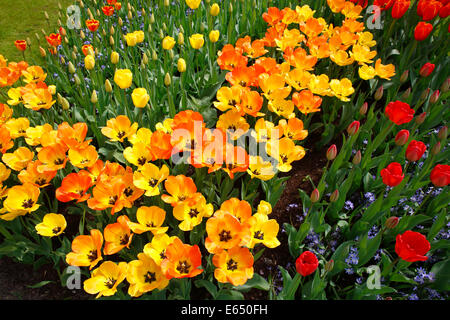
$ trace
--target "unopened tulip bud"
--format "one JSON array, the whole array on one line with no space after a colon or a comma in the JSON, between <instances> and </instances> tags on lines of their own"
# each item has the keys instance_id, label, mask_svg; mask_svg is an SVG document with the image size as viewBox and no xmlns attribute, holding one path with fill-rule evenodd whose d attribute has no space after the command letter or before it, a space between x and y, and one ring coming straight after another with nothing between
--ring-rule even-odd
<instances>
[{"instance_id":1,"label":"unopened tulip bud","mask_svg":"<svg viewBox=\"0 0 450 320\"><path fill-rule=\"evenodd\" d=\"M105 91L109 93L111 93L113 90L112 86L109 80L107 79L106 78L105 85Z\"/></svg>"},{"instance_id":2,"label":"unopened tulip bud","mask_svg":"<svg viewBox=\"0 0 450 320\"><path fill-rule=\"evenodd\" d=\"M98 101L98 99L97 94L95 90L93 90L91 96L91 102L93 103L97 103Z\"/></svg>"},{"instance_id":3,"label":"unopened tulip bud","mask_svg":"<svg viewBox=\"0 0 450 320\"><path fill-rule=\"evenodd\" d=\"M68 69L71 74L73 74L77 71L76 70L74 66L70 60L68 64Z\"/></svg>"},{"instance_id":4,"label":"unopened tulip bud","mask_svg":"<svg viewBox=\"0 0 450 320\"><path fill-rule=\"evenodd\" d=\"M155 50L152 50L152 60L156 61L158 58L157 54Z\"/></svg>"},{"instance_id":5,"label":"unopened tulip bud","mask_svg":"<svg viewBox=\"0 0 450 320\"><path fill-rule=\"evenodd\" d=\"M411 93L411 88L409 87L408 89L404 91L401 97L403 100L407 100L409 97Z\"/></svg>"},{"instance_id":6,"label":"unopened tulip bud","mask_svg":"<svg viewBox=\"0 0 450 320\"><path fill-rule=\"evenodd\" d=\"M102 28L102 35L105 37L107 35L106 31Z\"/></svg>"},{"instance_id":7,"label":"unopened tulip bud","mask_svg":"<svg viewBox=\"0 0 450 320\"><path fill-rule=\"evenodd\" d=\"M316 187L316 190L315 188L311 194L310 199L312 203L314 203L318 201L319 201L320 197L320 193L318 189Z\"/></svg>"},{"instance_id":8,"label":"unopened tulip bud","mask_svg":"<svg viewBox=\"0 0 450 320\"><path fill-rule=\"evenodd\" d=\"M59 34L60 32L61 36L65 37L67 33L66 32L65 28L61 27L59 29Z\"/></svg>"},{"instance_id":9,"label":"unopened tulip bud","mask_svg":"<svg viewBox=\"0 0 450 320\"><path fill-rule=\"evenodd\" d=\"M230 1L229 8L229 12L232 13L233 11L233 7L231 2Z\"/></svg>"},{"instance_id":10,"label":"unopened tulip bud","mask_svg":"<svg viewBox=\"0 0 450 320\"><path fill-rule=\"evenodd\" d=\"M35 32L35 36L38 41L40 41L40 36L36 33Z\"/></svg>"},{"instance_id":11,"label":"unopened tulip bud","mask_svg":"<svg viewBox=\"0 0 450 320\"><path fill-rule=\"evenodd\" d=\"M183 45L184 43L184 37L183 33L180 32L178 35L178 37L177 41L179 45Z\"/></svg>"},{"instance_id":12,"label":"unopened tulip bud","mask_svg":"<svg viewBox=\"0 0 450 320\"><path fill-rule=\"evenodd\" d=\"M443 126L439 131L438 134L438 138L441 140L446 140L447 138L448 132L448 128L447 126Z\"/></svg>"},{"instance_id":13,"label":"unopened tulip bud","mask_svg":"<svg viewBox=\"0 0 450 320\"><path fill-rule=\"evenodd\" d=\"M211 16L217 16L220 12L220 8L218 4L216 3L215 3L211 6L210 11Z\"/></svg>"},{"instance_id":14,"label":"unopened tulip bud","mask_svg":"<svg viewBox=\"0 0 450 320\"><path fill-rule=\"evenodd\" d=\"M172 49L170 49L169 52L169 57L172 61L174 57L174 53Z\"/></svg>"},{"instance_id":15,"label":"unopened tulip bud","mask_svg":"<svg viewBox=\"0 0 450 320\"><path fill-rule=\"evenodd\" d=\"M81 85L81 81L77 74L75 74L74 77L75 83L77 86Z\"/></svg>"},{"instance_id":16,"label":"unopened tulip bud","mask_svg":"<svg viewBox=\"0 0 450 320\"><path fill-rule=\"evenodd\" d=\"M409 132L409 131L405 129L401 129L397 134L395 138L395 143L397 146L401 146L405 145L409 138L410 133Z\"/></svg>"},{"instance_id":17,"label":"unopened tulip bud","mask_svg":"<svg viewBox=\"0 0 450 320\"><path fill-rule=\"evenodd\" d=\"M131 4L129 3L127 3L127 9L130 10L131 10Z\"/></svg>"},{"instance_id":18,"label":"unopened tulip bud","mask_svg":"<svg viewBox=\"0 0 450 320\"><path fill-rule=\"evenodd\" d=\"M142 63L145 65L148 64L148 56L145 54L147 53L143 53Z\"/></svg>"},{"instance_id":19,"label":"unopened tulip bud","mask_svg":"<svg viewBox=\"0 0 450 320\"><path fill-rule=\"evenodd\" d=\"M113 51L111 54L111 63L113 64L117 64L119 61L119 54L117 52Z\"/></svg>"},{"instance_id":20,"label":"unopened tulip bud","mask_svg":"<svg viewBox=\"0 0 450 320\"><path fill-rule=\"evenodd\" d=\"M182 73L186 71L186 63L184 59L183 58L179 58L177 64L177 68L180 73Z\"/></svg>"},{"instance_id":21,"label":"unopened tulip bud","mask_svg":"<svg viewBox=\"0 0 450 320\"><path fill-rule=\"evenodd\" d=\"M94 19L93 15L89 7L87 10L88 16L89 14L89 19Z\"/></svg>"},{"instance_id":22,"label":"unopened tulip bud","mask_svg":"<svg viewBox=\"0 0 450 320\"><path fill-rule=\"evenodd\" d=\"M399 218L395 216L391 217L390 217L386 220L385 225L386 228L391 229L395 228L398 224L399 222Z\"/></svg>"},{"instance_id":23,"label":"unopened tulip bud","mask_svg":"<svg viewBox=\"0 0 450 320\"><path fill-rule=\"evenodd\" d=\"M80 29L80 37L81 39L85 39L85 34L82 29L81 31Z\"/></svg>"},{"instance_id":24,"label":"unopened tulip bud","mask_svg":"<svg viewBox=\"0 0 450 320\"><path fill-rule=\"evenodd\" d=\"M93 55L88 54L84 59L85 67L88 70L92 70L95 66L95 60L93 56Z\"/></svg>"},{"instance_id":25,"label":"unopened tulip bud","mask_svg":"<svg viewBox=\"0 0 450 320\"><path fill-rule=\"evenodd\" d=\"M356 134L359 129L360 125L360 122L358 121L354 121L348 126L347 131L350 136L351 136L355 134Z\"/></svg>"},{"instance_id":26,"label":"unopened tulip bud","mask_svg":"<svg viewBox=\"0 0 450 320\"><path fill-rule=\"evenodd\" d=\"M337 154L337 148L335 144L332 144L328 149L326 153L326 158L330 161L334 160L336 158Z\"/></svg>"},{"instance_id":27,"label":"unopened tulip bud","mask_svg":"<svg viewBox=\"0 0 450 320\"><path fill-rule=\"evenodd\" d=\"M121 17L119 17L118 20L119 25L122 26L123 26L123 19L122 21Z\"/></svg>"},{"instance_id":28,"label":"unopened tulip bud","mask_svg":"<svg viewBox=\"0 0 450 320\"><path fill-rule=\"evenodd\" d=\"M44 15L46 20L49 20L49 16L47 12L48 11L44 11Z\"/></svg>"},{"instance_id":29,"label":"unopened tulip bud","mask_svg":"<svg viewBox=\"0 0 450 320\"><path fill-rule=\"evenodd\" d=\"M441 143L438 141L434 146L431 151L431 154L436 155L440 152L441 148Z\"/></svg>"},{"instance_id":30,"label":"unopened tulip bud","mask_svg":"<svg viewBox=\"0 0 450 320\"><path fill-rule=\"evenodd\" d=\"M164 6L168 7L170 5L170 1L168 0L164 0Z\"/></svg>"},{"instance_id":31,"label":"unopened tulip bud","mask_svg":"<svg viewBox=\"0 0 450 320\"><path fill-rule=\"evenodd\" d=\"M364 115L367 113L368 109L368 103L366 102L364 102L359 111L359 114L363 116Z\"/></svg>"},{"instance_id":32,"label":"unopened tulip bud","mask_svg":"<svg viewBox=\"0 0 450 320\"><path fill-rule=\"evenodd\" d=\"M435 64L432 64L428 62L421 67L419 74L423 77L427 77L431 75L431 74L435 68Z\"/></svg>"},{"instance_id":33,"label":"unopened tulip bud","mask_svg":"<svg viewBox=\"0 0 450 320\"><path fill-rule=\"evenodd\" d=\"M359 165L361 161L361 152L362 151L358 150L353 158L352 163L355 165Z\"/></svg>"},{"instance_id":34,"label":"unopened tulip bud","mask_svg":"<svg viewBox=\"0 0 450 320\"><path fill-rule=\"evenodd\" d=\"M63 110L68 110L70 107L70 105L67 99L63 97L62 96L61 102L61 106Z\"/></svg>"},{"instance_id":35,"label":"unopened tulip bud","mask_svg":"<svg viewBox=\"0 0 450 320\"><path fill-rule=\"evenodd\" d=\"M439 90L435 90L432 94L430 98L430 103L433 104L434 104L439 100L440 92Z\"/></svg>"},{"instance_id":36,"label":"unopened tulip bud","mask_svg":"<svg viewBox=\"0 0 450 320\"><path fill-rule=\"evenodd\" d=\"M409 70L407 70L403 72L400 78L400 83L403 83L407 81L409 76Z\"/></svg>"},{"instance_id":37,"label":"unopened tulip bud","mask_svg":"<svg viewBox=\"0 0 450 320\"><path fill-rule=\"evenodd\" d=\"M429 94L430 90L430 88L428 88L424 90L419 98L420 103L421 102L425 101Z\"/></svg>"},{"instance_id":38,"label":"unopened tulip bud","mask_svg":"<svg viewBox=\"0 0 450 320\"><path fill-rule=\"evenodd\" d=\"M377 101L381 100L382 96L383 98L383 93L384 89L383 86L380 86L376 91L374 97L375 100Z\"/></svg>"},{"instance_id":39,"label":"unopened tulip bud","mask_svg":"<svg viewBox=\"0 0 450 320\"><path fill-rule=\"evenodd\" d=\"M150 15L150 23L153 24L155 23L155 19L153 13Z\"/></svg>"},{"instance_id":40,"label":"unopened tulip bud","mask_svg":"<svg viewBox=\"0 0 450 320\"><path fill-rule=\"evenodd\" d=\"M415 120L416 124L420 125L421 124L425 121L426 116L426 112L421 113L419 116L417 116Z\"/></svg>"},{"instance_id":41,"label":"unopened tulip bud","mask_svg":"<svg viewBox=\"0 0 450 320\"><path fill-rule=\"evenodd\" d=\"M46 52L44 48L40 47L39 46L39 50L42 57L45 57L46 56Z\"/></svg>"},{"instance_id":42,"label":"unopened tulip bud","mask_svg":"<svg viewBox=\"0 0 450 320\"><path fill-rule=\"evenodd\" d=\"M442 93L444 93L448 91L449 91L450 87L450 77L446 79L441 86L441 88L440 89Z\"/></svg>"},{"instance_id":43,"label":"unopened tulip bud","mask_svg":"<svg viewBox=\"0 0 450 320\"><path fill-rule=\"evenodd\" d=\"M167 27L165 23L163 21L162 28L164 31L167 31Z\"/></svg>"},{"instance_id":44,"label":"unopened tulip bud","mask_svg":"<svg viewBox=\"0 0 450 320\"><path fill-rule=\"evenodd\" d=\"M324 268L326 272L331 272L333 270L334 266L334 262L333 260L329 260L325 265Z\"/></svg>"},{"instance_id":45,"label":"unopened tulip bud","mask_svg":"<svg viewBox=\"0 0 450 320\"><path fill-rule=\"evenodd\" d=\"M113 37L111 35L110 37L110 45L113 46L115 42Z\"/></svg>"},{"instance_id":46,"label":"unopened tulip bud","mask_svg":"<svg viewBox=\"0 0 450 320\"><path fill-rule=\"evenodd\" d=\"M47 36L47 31L46 33L45 29L42 28L41 31L45 37L46 34Z\"/></svg>"},{"instance_id":47,"label":"unopened tulip bud","mask_svg":"<svg viewBox=\"0 0 450 320\"><path fill-rule=\"evenodd\" d=\"M171 75L170 77L169 73L166 73L164 80L165 87L166 85L167 87L170 86L171 82Z\"/></svg>"},{"instance_id":48,"label":"unopened tulip bud","mask_svg":"<svg viewBox=\"0 0 450 320\"><path fill-rule=\"evenodd\" d=\"M128 15L127 16L130 21L133 17L133 16L131 11L128 11Z\"/></svg>"},{"instance_id":49,"label":"unopened tulip bud","mask_svg":"<svg viewBox=\"0 0 450 320\"><path fill-rule=\"evenodd\" d=\"M200 25L200 29L201 33L204 33L207 27L204 23L201 23Z\"/></svg>"},{"instance_id":50,"label":"unopened tulip bud","mask_svg":"<svg viewBox=\"0 0 450 320\"><path fill-rule=\"evenodd\" d=\"M337 188L330 196L330 202L336 202L339 198L339 191Z\"/></svg>"}]
</instances>

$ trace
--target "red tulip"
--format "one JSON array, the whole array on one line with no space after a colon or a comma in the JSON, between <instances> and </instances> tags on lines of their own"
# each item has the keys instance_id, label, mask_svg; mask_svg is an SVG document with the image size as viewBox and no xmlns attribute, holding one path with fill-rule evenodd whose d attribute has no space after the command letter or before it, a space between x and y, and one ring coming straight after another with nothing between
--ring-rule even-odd
<instances>
[{"instance_id":1,"label":"red tulip","mask_svg":"<svg viewBox=\"0 0 450 320\"><path fill-rule=\"evenodd\" d=\"M422 157L426 150L426 146L424 143L420 141L412 140L409 144L406 150L405 156L407 160L414 162L417 161Z\"/></svg>"},{"instance_id":2,"label":"red tulip","mask_svg":"<svg viewBox=\"0 0 450 320\"><path fill-rule=\"evenodd\" d=\"M328 149L326 153L326 158L330 161L335 159L337 154L337 148L335 144L332 144Z\"/></svg>"},{"instance_id":3,"label":"red tulip","mask_svg":"<svg viewBox=\"0 0 450 320\"><path fill-rule=\"evenodd\" d=\"M433 184L437 187L443 187L447 186L450 182L450 165L445 165L437 164L432 170L430 174L430 179Z\"/></svg>"},{"instance_id":4,"label":"red tulip","mask_svg":"<svg viewBox=\"0 0 450 320\"><path fill-rule=\"evenodd\" d=\"M348 0L355 4L361 6L362 8L366 8L368 4L368 0Z\"/></svg>"},{"instance_id":5,"label":"red tulip","mask_svg":"<svg viewBox=\"0 0 450 320\"><path fill-rule=\"evenodd\" d=\"M399 101L393 101L395 102L391 102L386 106L385 111L385 113L390 120L396 124L399 125L410 122L413 118L414 114L415 111L411 108L410 108L409 104Z\"/></svg>"},{"instance_id":6,"label":"red tulip","mask_svg":"<svg viewBox=\"0 0 450 320\"><path fill-rule=\"evenodd\" d=\"M395 250L399 257L404 260L408 262L425 261L429 258L424 255L430 250L430 244L424 235L420 234L420 233L408 230L402 234L397 235L396 239Z\"/></svg>"},{"instance_id":7,"label":"red tulip","mask_svg":"<svg viewBox=\"0 0 450 320\"><path fill-rule=\"evenodd\" d=\"M103 13L107 16L112 16L114 12L114 6L103 6L102 9Z\"/></svg>"},{"instance_id":8,"label":"red tulip","mask_svg":"<svg viewBox=\"0 0 450 320\"><path fill-rule=\"evenodd\" d=\"M395 138L395 144L398 146L403 146L408 141L409 137L410 134L408 130L404 129L398 132Z\"/></svg>"},{"instance_id":9,"label":"red tulip","mask_svg":"<svg viewBox=\"0 0 450 320\"><path fill-rule=\"evenodd\" d=\"M91 32L96 32L99 27L99 21L94 19L90 19L85 21L86 25Z\"/></svg>"},{"instance_id":10,"label":"red tulip","mask_svg":"<svg viewBox=\"0 0 450 320\"><path fill-rule=\"evenodd\" d=\"M61 35L58 33L52 33L48 36L46 36L46 39L49 45L53 47L56 47L60 45L61 43Z\"/></svg>"},{"instance_id":11,"label":"red tulip","mask_svg":"<svg viewBox=\"0 0 450 320\"><path fill-rule=\"evenodd\" d=\"M423 77L428 77L432 73L435 68L435 64L434 64L427 62L421 68L419 74Z\"/></svg>"},{"instance_id":12,"label":"red tulip","mask_svg":"<svg viewBox=\"0 0 450 320\"><path fill-rule=\"evenodd\" d=\"M390 217L386 220L385 225L386 228L391 229L395 228L398 224L399 222L399 218L394 216L393 216L391 217Z\"/></svg>"},{"instance_id":13,"label":"red tulip","mask_svg":"<svg viewBox=\"0 0 450 320\"><path fill-rule=\"evenodd\" d=\"M439 12L439 14L440 18L444 19L450 15L450 3L446 4L444 7L443 6Z\"/></svg>"},{"instance_id":14,"label":"red tulip","mask_svg":"<svg viewBox=\"0 0 450 320\"><path fill-rule=\"evenodd\" d=\"M441 2L434 0L420 0L418 4L417 10L417 14L422 17L423 21L429 21L435 18L438 14L443 5Z\"/></svg>"},{"instance_id":15,"label":"red tulip","mask_svg":"<svg viewBox=\"0 0 450 320\"><path fill-rule=\"evenodd\" d=\"M380 171L383 183L391 187L395 187L401 183L404 177L404 175L402 171L402 167L399 163L395 162L394 162L390 164L385 168Z\"/></svg>"},{"instance_id":16,"label":"red tulip","mask_svg":"<svg viewBox=\"0 0 450 320\"><path fill-rule=\"evenodd\" d=\"M408 0L397 0L393 5L392 9L391 14L394 19L400 19L406 12L409 8L410 4L410 1Z\"/></svg>"},{"instance_id":17,"label":"red tulip","mask_svg":"<svg viewBox=\"0 0 450 320\"><path fill-rule=\"evenodd\" d=\"M414 32L414 36L417 41L422 41L426 39L429 35L433 29L433 26L429 23L427 23L422 21L420 22L419 22L415 28Z\"/></svg>"},{"instance_id":18,"label":"red tulip","mask_svg":"<svg viewBox=\"0 0 450 320\"><path fill-rule=\"evenodd\" d=\"M354 121L348 126L347 131L350 136L351 136L355 134L356 134L359 129L360 125L360 122L358 121Z\"/></svg>"},{"instance_id":19,"label":"red tulip","mask_svg":"<svg viewBox=\"0 0 450 320\"><path fill-rule=\"evenodd\" d=\"M303 276L307 276L313 273L317 268L319 264L319 262L315 254L309 251L305 251L298 257L295 264L296 264L296 268L297 272L301 274Z\"/></svg>"},{"instance_id":20,"label":"red tulip","mask_svg":"<svg viewBox=\"0 0 450 320\"><path fill-rule=\"evenodd\" d=\"M16 48L20 51L25 51L27 47L27 44L25 40L16 40L14 44L15 44Z\"/></svg>"},{"instance_id":21,"label":"red tulip","mask_svg":"<svg viewBox=\"0 0 450 320\"><path fill-rule=\"evenodd\" d=\"M381 11L384 11L390 9L393 5L395 0L374 0L374 5L380 7Z\"/></svg>"}]
</instances>

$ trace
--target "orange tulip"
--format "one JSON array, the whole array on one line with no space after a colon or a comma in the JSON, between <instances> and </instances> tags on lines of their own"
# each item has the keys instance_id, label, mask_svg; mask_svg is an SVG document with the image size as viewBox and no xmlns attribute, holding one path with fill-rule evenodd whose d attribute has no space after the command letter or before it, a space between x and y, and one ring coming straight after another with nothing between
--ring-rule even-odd
<instances>
[{"instance_id":1,"label":"orange tulip","mask_svg":"<svg viewBox=\"0 0 450 320\"><path fill-rule=\"evenodd\" d=\"M181 175L175 176L170 176L166 179L165 184L165 188L169 195L165 194L160 197L165 202L170 204L174 207L184 202L191 202L198 195L196 186L192 178Z\"/></svg>"},{"instance_id":2,"label":"orange tulip","mask_svg":"<svg viewBox=\"0 0 450 320\"><path fill-rule=\"evenodd\" d=\"M234 247L229 250L224 250L213 256L212 262L216 268L214 271L214 275L218 282L225 283L230 283L234 286L239 286L245 284L247 280L252 278L254 273L253 265L254 261L253 255L251 253L248 248L240 247Z\"/></svg>"},{"instance_id":3,"label":"orange tulip","mask_svg":"<svg viewBox=\"0 0 450 320\"><path fill-rule=\"evenodd\" d=\"M26 40L16 40L14 44L15 44L16 48L20 51L25 51L27 47L27 43Z\"/></svg>"},{"instance_id":4,"label":"orange tulip","mask_svg":"<svg viewBox=\"0 0 450 320\"><path fill-rule=\"evenodd\" d=\"M124 215L117 217L117 223L109 224L105 227L104 232L105 245L103 250L105 255L111 255L116 253L126 247L128 248L132 240L133 235L130 228L128 226L129 218Z\"/></svg>"},{"instance_id":5,"label":"orange tulip","mask_svg":"<svg viewBox=\"0 0 450 320\"><path fill-rule=\"evenodd\" d=\"M103 236L101 232L95 228L90 231L90 235L80 235L75 238L72 242L72 251L66 255L66 261L69 265L76 266L89 266L89 270L96 266L98 262L102 260L101 250L103 243Z\"/></svg>"},{"instance_id":6,"label":"orange tulip","mask_svg":"<svg viewBox=\"0 0 450 320\"><path fill-rule=\"evenodd\" d=\"M187 244L183 244L179 238L175 238L173 242L167 246L165 253L166 259L162 260L161 267L162 271L168 279L175 278L191 278L197 276L204 271L198 267L201 267L201 253L199 247L196 245L192 246Z\"/></svg>"},{"instance_id":7,"label":"orange tulip","mask_svg":"<svg viewBox=\"0 0 450 320\"><path fill-rule=\"evenodd\" d=\"M56 193L55 195L58 200L62 202L68 202L73 200L77 200L77 203L85 201L91 196L87 192L92 184L92 179L89 173L85 170L81 170L77 173L72 173L68 175L63 179L60 187L56 189Z\"/></svg>"}]
</instances>

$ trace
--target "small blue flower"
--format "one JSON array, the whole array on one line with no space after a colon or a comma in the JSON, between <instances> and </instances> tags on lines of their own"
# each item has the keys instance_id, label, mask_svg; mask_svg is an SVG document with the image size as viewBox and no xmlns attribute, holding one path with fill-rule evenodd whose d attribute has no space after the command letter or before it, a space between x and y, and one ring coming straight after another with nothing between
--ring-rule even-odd
<instances>
[{"instance_id":1,"label":"small blue flower","mask_svg":"<svg viewBox=\"0 0 450 320\"><path fill-rule=\"evenodd\" d=\"M348 201L345 201L344 205L344 209L348 210L352 210L354 209L354 205L350 200L346 200Z\"/></svg>"}]
</instances>

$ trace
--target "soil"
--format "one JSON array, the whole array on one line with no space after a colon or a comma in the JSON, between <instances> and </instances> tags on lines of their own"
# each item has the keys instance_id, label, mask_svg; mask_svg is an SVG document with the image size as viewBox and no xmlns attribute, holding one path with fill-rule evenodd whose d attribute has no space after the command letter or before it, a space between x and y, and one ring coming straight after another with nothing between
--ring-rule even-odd
<instances>
[{"instance_id":1,"label":"soil","mask_svg":"<svg viewBox=\"0 0 450 320\"><path fill-rule=\"evenodd\" d=\"M291 177L287 180L283 193L269 218L276 219L280 227L279 237L280 246L274 249L266 249L254 266L254 271L267 279L270 275L275 279L279 264L285 268L287 264L293 266L295 262L288 249L286 233L281 230L284 223L289 223L298 228L299 224L294 217L300 213L302 206L299 194L299 188L309 194L313 191L313 187L308 177L317 185L321 177L323 169L326 164L326 147L320 150L314 149L314 145L320 137L320 133L313 135L318 138L309 137L304 147L307 151L306 156L301 160L293 163L293 169L288 173L283 175ZM70 290L61 286L57 273L50 265L45 265L35 270L32 265L25 265L17 262L7 257L1 257L0 262L0 300L62 300L66 299L77 300L93 299L93 297L82 290ZM268 292L253 289L244 294L246 300L255 300L268 299ZM206 299L210 298L204 289L199 290L192 286L192 299ZM42 281L53 281L42 287L33 289L28 287ZM297 204L296 210L289 210L288 206L293 204Z\"/></svg>"}]
</instances>

